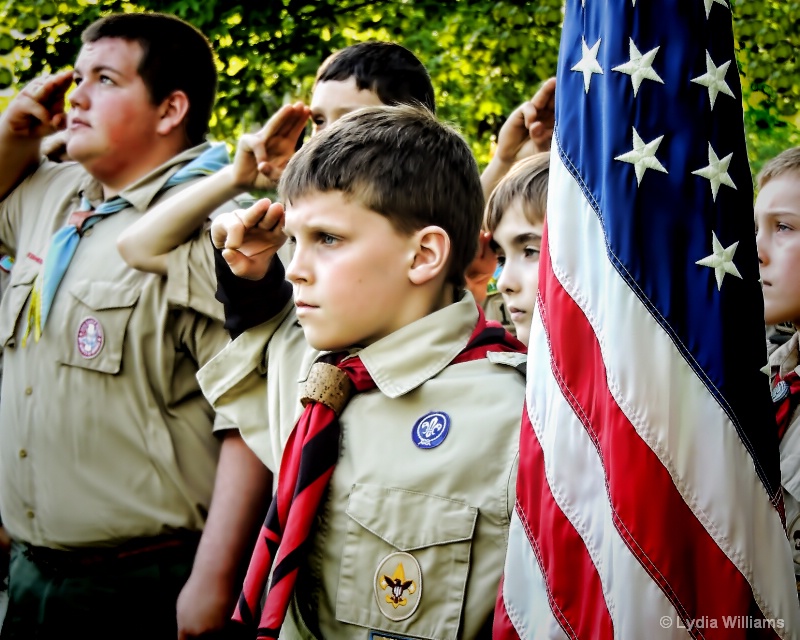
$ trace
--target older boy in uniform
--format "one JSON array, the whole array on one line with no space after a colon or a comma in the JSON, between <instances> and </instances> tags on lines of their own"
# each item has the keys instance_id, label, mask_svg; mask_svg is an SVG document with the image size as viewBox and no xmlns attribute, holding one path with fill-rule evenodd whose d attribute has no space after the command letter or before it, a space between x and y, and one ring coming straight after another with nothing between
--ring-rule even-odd
<instances>
[{"instance_id":1,"label":"older boy in uniform","mask_svg":"<svg viewBox=\"0 0 800 640\"><path fill-rule=\"evenodd\" d=\"M268 496L269 475L226 420L218 420L198 389L194 373L226 343L220 309L207 282L213 275L213 258L205 233L168 255L169 280L128 268L115 249L120 232L177 185L214 170L222 160L218 149L203 143L216 86L213 55L206 39L194 28L176 18L158 14L114 14L97 21L86 30L75 69L33 81L9 106L0 118L0 241L16 254L10 286L0 306L0 342L4 347L5 371L0 409L0 513L14 541L10 569L10 606L2 633L3 639L67 636L86 638L184 638L223 628L233 608L241 551L250 545L262 486ZM76 162L40 162L40 139L67 124L69 154ZM64 112L65 94L74 80L78 87L70 94L71 110ZM247 481L254 484L251 493L238 490Z\"/></svg>"},{"instance_id":2,"label":"older boy in uniform","mask_svg":"<svg viewBox=\"0 0 800 640\"><path fill-rule=\"evenodd\" d=\"M757 247L764 298L766 324L792 323L796 329L791 338L772 353L769 360L773 400L775 404L781 462L781 481L786 512L786 520L789 542L794 550L794 564L800 596L800 410L800 334L796 331L800 323L800 147L795 147L780 154L765 164L758 178L759 191L755 205Z\"/></svg>"},{"instance_id":3,"label":"older boy in uniform","mask_svg":"<svg viewBox=\"0 0 800 640\"><path fill-rule=\"evenodd\" d=\"M350 114L314 138L290 160L279 189L286 202L285 215L279 204L221 216L212 224L212 241L227 250L247 252L249 265L267 272L281 226L296 250L286 273L294 288L294 303L275 319L243 333L199 372L202 388L219 412L239 423L244 438L269 468L280 473L275 497L251 562L236 615L258 629L257 637L277 637L288 610L282 638L477 638L488 634L514 500L519 415L525 382L516 367L524 362L524 346L496 325L488 325L470 293L463 290L465 268L473 258L481 220L482 196L477 166L465 141L425 110L398 106L369 108ZM272 579L263 609L260 597L271 572Z\"/></svg>"}]
</instances>

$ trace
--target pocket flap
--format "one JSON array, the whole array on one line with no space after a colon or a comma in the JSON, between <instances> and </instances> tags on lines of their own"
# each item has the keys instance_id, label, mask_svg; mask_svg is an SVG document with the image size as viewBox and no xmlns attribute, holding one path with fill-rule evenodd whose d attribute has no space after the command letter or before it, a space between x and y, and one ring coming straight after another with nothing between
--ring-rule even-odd
<instances>
[{"instance_id":1,"label":"pocket flap","mask_svg":"<svg viewBox=\"0 0 800 640\"><path fill-rule=\"evenodd\" d=\"M85 305L96 310L102 310L124 308L134 306L139 298L140 293L139 289L126 287L116 283L104 282L81 281L73 285L71 289L72 295Z\"/></svg>"},{"instance_id":2,"label":"pocket flap","mask_svg":"<svg viewBox=\"0 0 800 640\"><path fill-rule=\"evenodd\" d=\"M363 527L389 544L402 551L409 551L435 545L439 545L468 540L472 538L478 510L464 503L428 494L374 485L354 484L347 508L347 515Z\"/></svg>"}]
</instances>

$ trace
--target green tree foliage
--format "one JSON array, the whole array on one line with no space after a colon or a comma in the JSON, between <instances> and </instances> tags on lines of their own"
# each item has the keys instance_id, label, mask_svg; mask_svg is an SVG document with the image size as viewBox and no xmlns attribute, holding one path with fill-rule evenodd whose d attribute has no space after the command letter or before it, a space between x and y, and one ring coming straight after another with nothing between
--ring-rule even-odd
<instances>
[{"instance_id":1,"label":"green tree foliage","mask_svg":"<svg viewBox=\"0 0 800 640\"><path fill-rule=\"evenodd\" d=\"M35 0L6 2L0 9L0 102L39 73L69 66L78 53L81 30L105 12L155 10L177 14L196 26L210 38L218 55L220 82L218 104L212 124L212 137L230 141L263 122L286 100L309 99L315 71L327 55L346 45L369 39L391 39L411 49L428 67L436 90L440 116L458 125L470 141L481 164L489 161L492 139L510 111L533 94L540 83L555 72L562 14L562 0L449 0L273 0L267 3L260 0ZM737 0L732 7L739 46L739 65L746 93L748 135L754 168L783 147L800 143L794 115L800 111L797 65L799 2L788 0Z\"/></svg>"}]
</instances>

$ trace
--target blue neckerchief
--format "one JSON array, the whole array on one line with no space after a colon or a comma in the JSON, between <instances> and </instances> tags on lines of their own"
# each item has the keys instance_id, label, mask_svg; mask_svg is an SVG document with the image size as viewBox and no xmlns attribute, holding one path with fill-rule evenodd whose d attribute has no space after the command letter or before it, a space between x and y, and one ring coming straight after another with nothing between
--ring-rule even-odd
<instances>
[{"instance_id":1,"label":"blue neckerchief","mask_svg":"<svg viewBox=\"0 0 800 640\"><path fill-rule=\"evenodd\" d=\"M34 330L34 340L38 340L45 325L58 288L74 256L83 233L104 218L131 205L128 201L118 196L102 203L94 210L86 197L82 195L79 211L94 211L83 223L81 233L74 224L68 224L57 231L53 237L45 258L41 274L34 287L28 317L28 326L23 342L23 347L32 328ZM223 143L212 146L171 176L157 194L199 176L210 175L229 163L227 148Z\"/></svg>"}]
</instances>

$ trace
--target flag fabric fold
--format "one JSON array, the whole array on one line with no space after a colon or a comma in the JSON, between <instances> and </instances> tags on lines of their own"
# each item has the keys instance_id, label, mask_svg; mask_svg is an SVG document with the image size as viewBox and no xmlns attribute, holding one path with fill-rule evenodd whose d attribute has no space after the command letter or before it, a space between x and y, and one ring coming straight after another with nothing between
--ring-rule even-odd
<instances>
[{"instance_id":1,"label":"flag fabric fold","mask_svg":"<svg viewBox=\"0 0 800 640\"><path fill-rule=\"evenodd\" d=\"M529 346L528 385L521 437L517 499L494 630L497 638L700 638L799 637L800 619L790 550L784 529L775 418L764 368L767 358L752 209L752 185L744 139L741 90L734 52L730 8L724 0L568 0L559 56L556 122L551 163L547 221L540 266L539 293Z\"/></svg>"}]
</instances>

